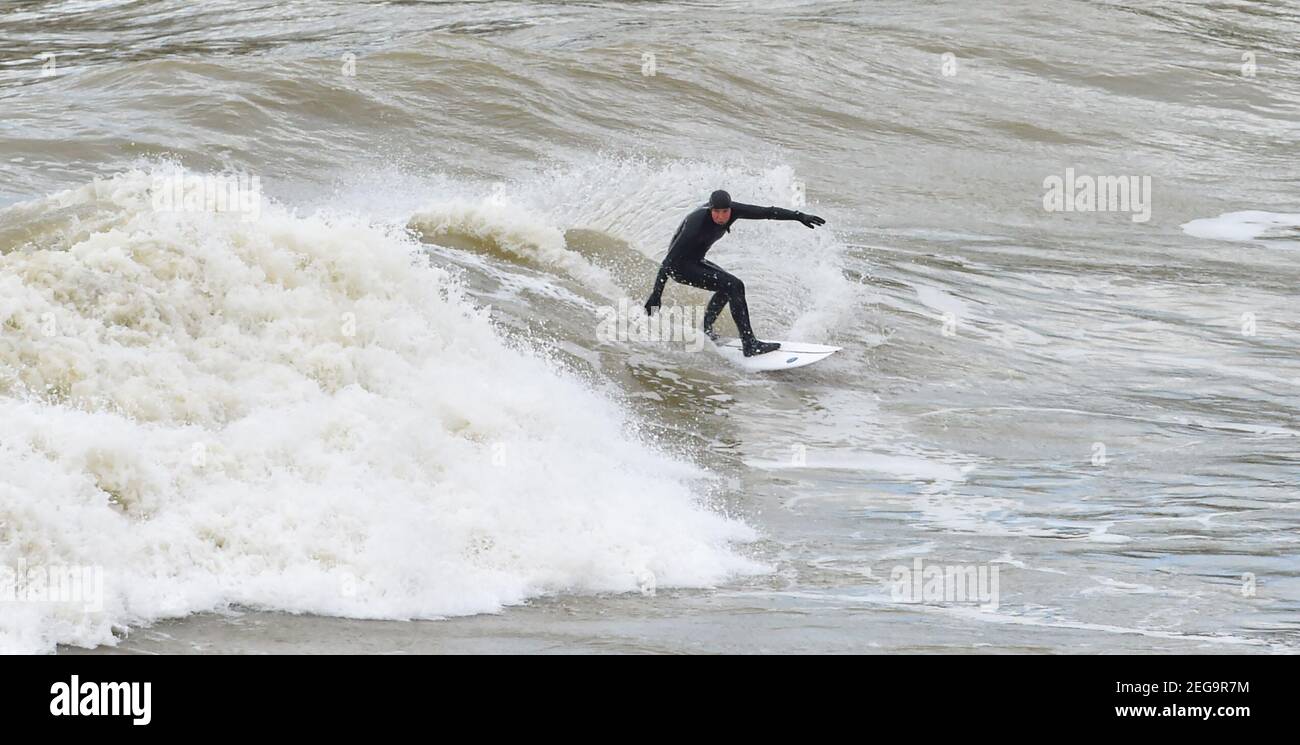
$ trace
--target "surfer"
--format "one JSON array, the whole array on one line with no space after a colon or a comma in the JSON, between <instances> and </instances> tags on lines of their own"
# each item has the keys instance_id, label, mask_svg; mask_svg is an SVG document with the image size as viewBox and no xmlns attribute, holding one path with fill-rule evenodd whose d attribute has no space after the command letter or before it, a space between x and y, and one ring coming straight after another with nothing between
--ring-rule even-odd
<instances>
[{"instance_id":1,"label":"surfer","mask_svg":"<svg viewBox=\"0 0 1300 745\"><path fill-rule=\"evenodd\" d=\"M744 285L741 280L704 258L710 247L727 232L736 219L796 220L811 229L826 223L821 217L776 207L764 207L734 202L727 191L717 190L712 193L708 203L690 212L676 230L667 253L656 278L653 290L644 307L648 315L660 306L662 293L669 277L685 285L714 291L704 315L703 331L716 342L717 336L712 327L723 307L728 304L742 341L744 355L748 357L778 350L780 343L759 341L752 330L746 302Z\"/></svg>"}]
</instances>

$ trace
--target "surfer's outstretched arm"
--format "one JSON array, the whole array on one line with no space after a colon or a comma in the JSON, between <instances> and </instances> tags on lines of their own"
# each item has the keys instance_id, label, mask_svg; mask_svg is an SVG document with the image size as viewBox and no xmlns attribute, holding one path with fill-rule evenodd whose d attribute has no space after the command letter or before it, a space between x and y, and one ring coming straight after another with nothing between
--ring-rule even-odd
<instances>
[{"instance_id":1,"label":"surfer's outstretched arm","mask_svg":"<svg viewBox=\"0 0 1300 745\"><path fill-rule=\"evenodd\" d=\"M800 222L811 229L824 224L825 220L817 216L773 206L764 207L755 205L731 202L732 219L794 220Z\"/></svg>"},{"instance_id":2,"label":"surfer's outstretched arm","mask_svg":"<svg viewBox=\"0 0 1300 745\"><path fill-rule=\"evenodd\" d=\"M668 278L668 269L666 263L660 267L650 298L646 302L644 307L647 315L652 314L653 310L660 306L662 293L666 285Z\"/></svg>"}]
</instances>

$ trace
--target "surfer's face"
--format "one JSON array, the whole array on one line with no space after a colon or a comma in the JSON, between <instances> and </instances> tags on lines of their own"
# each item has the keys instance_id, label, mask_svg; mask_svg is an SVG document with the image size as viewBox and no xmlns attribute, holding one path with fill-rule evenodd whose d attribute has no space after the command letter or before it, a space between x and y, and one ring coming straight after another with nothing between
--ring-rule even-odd
<instances>
[{"instance_id":1,"label":"surfer's face","mask_svg":"<svg viewBox=\"0 0 1300 745\"><path fill-rule=\"evenodd\" d=\"M724 225L730 220L731 210L729 207L724 209L711 209L711 215L714 222L719 225Z\"/></svg>"}]
</instances>

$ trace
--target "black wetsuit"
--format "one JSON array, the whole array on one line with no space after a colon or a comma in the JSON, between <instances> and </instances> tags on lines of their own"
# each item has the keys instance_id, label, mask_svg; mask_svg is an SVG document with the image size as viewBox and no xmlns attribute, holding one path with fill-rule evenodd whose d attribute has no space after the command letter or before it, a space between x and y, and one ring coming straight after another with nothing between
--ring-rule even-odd
<instances>
[{"instance_id":1,"label":"black wetsuit","mask_svg":"<svg viewBox=\"0 0 1300 745\"><path fill-rule=\"evenodd\" d=\"M705 255L715 242L728 233L732 224L739 219L794 220L803 221L811 217L799 212L776 207L764 207L732 202L730 218L725 225L715 224L708 205L693 210L681 223L673 237L670 248L657 276L649 305L656 305L669 277L688 286L710 290L715 293L708 303L704 319L704 327L707 333L724 306L730 304L732 316L745 346L750 347L757 341L749 320L743 281L705 259Z\"/></svg>"}]
</instances>

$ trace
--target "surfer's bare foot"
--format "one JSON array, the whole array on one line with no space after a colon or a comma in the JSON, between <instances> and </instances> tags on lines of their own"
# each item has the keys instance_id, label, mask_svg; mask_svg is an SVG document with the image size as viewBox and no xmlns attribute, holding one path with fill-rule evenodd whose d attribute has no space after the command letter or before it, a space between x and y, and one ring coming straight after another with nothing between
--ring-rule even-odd
<instances>
[{"instance_id":1,"label":"surfer's bare foot","mask_svg":"<svg viewBox=\"0 0 1300 745\"><path fill-rule=\"evenodd\" d=\"M743 352L745 357L750 357L778 350L781 345L775 342L764 342L755 340L744 344Z\"/></svg>"}]
</instances>

